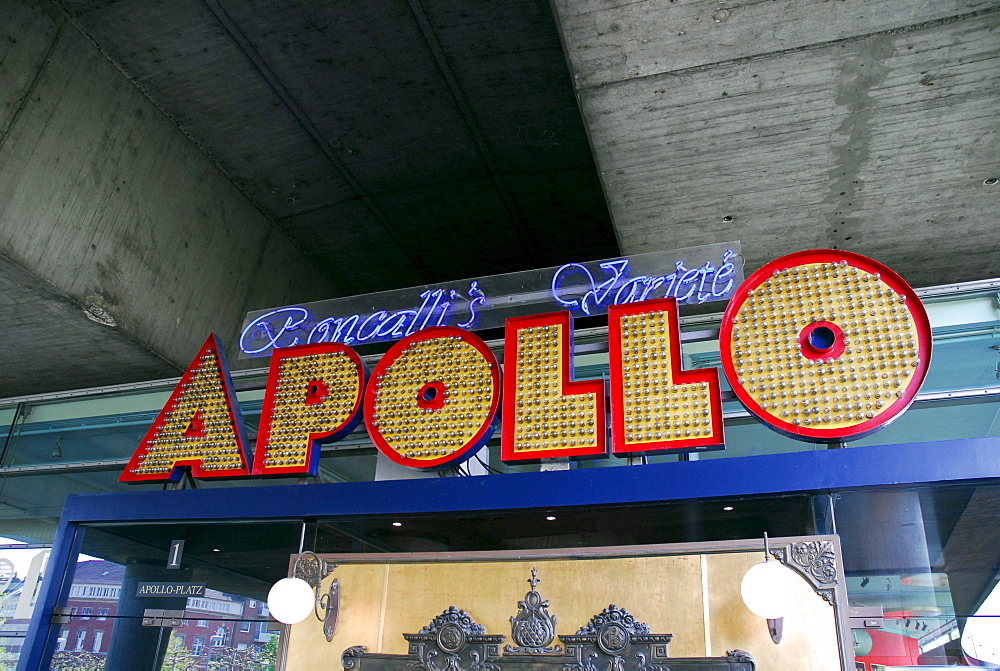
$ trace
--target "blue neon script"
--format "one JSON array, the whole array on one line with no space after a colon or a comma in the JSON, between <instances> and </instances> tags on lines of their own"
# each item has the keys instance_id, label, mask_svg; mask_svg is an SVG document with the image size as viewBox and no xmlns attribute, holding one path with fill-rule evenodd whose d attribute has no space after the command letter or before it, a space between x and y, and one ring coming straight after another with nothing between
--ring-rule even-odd
<instances>
[{"instance_id":1,"label":"blue neon script","mask_svg":"<svg viewBox=\"0 0 1000 671\"><path fill-rule=\"evenodd\" d=\"M715 267L710 260L698 268L687 269L682 261L675 261L675 271L667 275L640 275L629 278L630 262L628 258L603 262L598 265L604 275L598 279L584 264L570 263L562 266L552 275L551 290L553 299L561 305L572 310L580 310L587 315L604 313L609 305L633 303L655 298L673 297L681 304L700 303L725 297L733 290L735 267L731 260L737 255L732 249L724 251L721 265Z\"/></svg>"},{"instance_id":2,"label":"blue neon script","mask_svg":"<svg viewBox=\"0 0 1000 671\"><path fill-rule=\"evenodd\" d=\"M506 318L566 309L582 316L605 314L608 305L637 302L654 298L674 297L681 305L727 300L743 279L739 242L727 242L675 250L666 250L585 263L570 263L554 267L328 300L252 312L246 316L240 338L241 358L269 356L274 349L302 344L332 342L355 345L395 341L431 326L454 326L469 330L503 328Z\"/></svg>"},{"instance_id":3,"label":"blue neon script","mask_svg":"<svg viewBox=\"0 0 1000 671\"><path fill-rule=\"evenodd\" d=\"M467 319L453 324L464 329L475 329L478 319L477 309L486 303L486 297L478 286L478 282L472 281L465 295L458 291L439 288L425 290L418 295L422 302L418 308L392 311L378 310L365 315L359 314L318 319L305 307L293 306L274 309L259 316L246 325L241 334L240 346L243 353L253 356L268 355L273 349L311 343L336 342L350 345L401 339L419 330L433 326L452 325L452 318L466 313Z\"/></svg>"}]
</instances>

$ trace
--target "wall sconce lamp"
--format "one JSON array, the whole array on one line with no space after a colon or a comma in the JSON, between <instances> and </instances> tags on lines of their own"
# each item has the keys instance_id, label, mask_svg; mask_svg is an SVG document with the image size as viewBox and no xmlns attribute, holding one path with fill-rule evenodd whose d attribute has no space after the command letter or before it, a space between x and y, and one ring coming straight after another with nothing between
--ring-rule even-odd
<instances>
[{"instance_id":1,"label":"wall sconce lamp","mask_svg":"<svg viewBox=\"0 0 1000 671\"><path fill-rule=\"evenodd\" d=\"M311 611L321 623L328 641L332 640L336 627L339 613L340 595L339 579L333 579L326 594L320 594L322 581L338 566L331 561L319 558L314 552L302 550L300 541L300 550L293 567L292 576L278 580L271 588L268 594L267 601L269 611L276 621L289 625L298 624L307 618ZM303 524L303 540L305 531Z\"/></svg>"},{"instance_id":2,"label":"wall sconce lamp","mask_svg":"<svg viewBox=\"0 0 1000 671\"><path fill-rule=\"evenodd\" d=\"M789 599L789 570L778 561L771 558L767 536L765 532L764 539L765 561L751 567L742 580L741 589L742 597L748 609L756 615L767 620L769 632L774 643L778 644L782 637L783 619L787 611Z\"/></svg>"}]
</instances>

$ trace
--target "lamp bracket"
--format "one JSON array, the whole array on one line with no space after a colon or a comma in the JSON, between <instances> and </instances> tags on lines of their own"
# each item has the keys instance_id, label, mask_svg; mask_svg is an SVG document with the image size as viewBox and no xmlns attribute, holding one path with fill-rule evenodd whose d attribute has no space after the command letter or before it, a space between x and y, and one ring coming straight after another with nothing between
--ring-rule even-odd
<instances>
[{"instance_id":1,"label":"lamp bracket","mask_svg":"<svg viewBox=\"0 0 1000 671\"><path fill-rule=\"evenodd\" d=\"M317 619L324 624L324 632L328 641L332 640L336 627L339 613L340 591L339 580L335 578L331 583L327 593L321 595L321 589L322 581L332 573L338 566L335 562L327 559L322 559L315 553L311 551L302 551L295 560L292 575L296 578L302 579L312 587L315 596L314 609L314 614Z\"/></svg>"},{"instance_id":2,"label":"lamp bracket","mask_svg":"<svg viewBox=\"0 0 1000 671\"><path fill-rule=\"evenodd\" d=\"M330 575L337 566L337 564L327 559L322 559L312 551L304 551L296 558L293 569L293 577L299 578L307 582L314 590L318 590L323 579Z\"/></svg>"},{"instance_id":3,"label":"lamp bracket","mask_svg":"<svg viewBox=\"0 0 1000 671\"><path fill-rule=\"evenodd\" d=\"M772 641L776 644L780 643L783 631L783 618L777 618L773 619L767 619L768 628Z\"/></svg>"}]
</instances>

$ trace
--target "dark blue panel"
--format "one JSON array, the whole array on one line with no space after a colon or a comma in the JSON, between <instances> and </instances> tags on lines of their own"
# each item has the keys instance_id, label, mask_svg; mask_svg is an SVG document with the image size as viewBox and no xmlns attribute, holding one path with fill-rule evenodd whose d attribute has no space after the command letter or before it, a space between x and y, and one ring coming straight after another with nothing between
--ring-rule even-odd
<instances>
[{"instance_id":1,"label":"dark blue panel","mask_svg":"<svg viewBox=\"0 0 1000 671\"><path fill-rule=\"evenodd\" d=\"M299 518L305 516L343 516L523 509L605 505L832 490L901 484L990 479L1000 477L1000 438L975 439L815 451L786 454L638 466L579 469L555 472L317 485L294 485L261 489L246 487L205 490L183 490L70 496L66 501L64 521L140 521Z\"/></svg>"}]
</instances>

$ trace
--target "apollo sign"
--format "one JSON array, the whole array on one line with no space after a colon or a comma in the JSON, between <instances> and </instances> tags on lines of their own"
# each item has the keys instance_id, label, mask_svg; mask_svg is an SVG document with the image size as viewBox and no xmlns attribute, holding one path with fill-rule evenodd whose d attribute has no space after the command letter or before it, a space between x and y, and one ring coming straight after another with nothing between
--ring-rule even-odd
<instances>
[{"instance_id":1,"label":"apollo sign","mask_svg":"<svg viewBox=\"0 0 1000 671\"><path fill-rule=\"evenodd\" d=\"M490 349L476 334L454 326L431 326L398 339L370 373L351 346L337 341L301 344L273 349L260 425L252 460L220 342L210 335L119 478L130 482L177 480L187 467L195 478L316 474L321 445L345 437L363 421L374 445L393 462L419 469L442 469L469 459L501 426L500 453L504 462L681 452L723 447L724 442L719 371L715 368L683 370L676 297L608 305L609 380L574 380L572 355L573 327L569 311L507 318L502 367ZM794 438L815 442L840 442L860 438L889 423L911 404L926 374L932 347L928 317L914 291L893 271L863 256L841 251L817 250L781 257L752 274L735 291L724 314L720 335L721 367L730 386L747 409L769 427Z\"/></svg>"}]
</instances>

